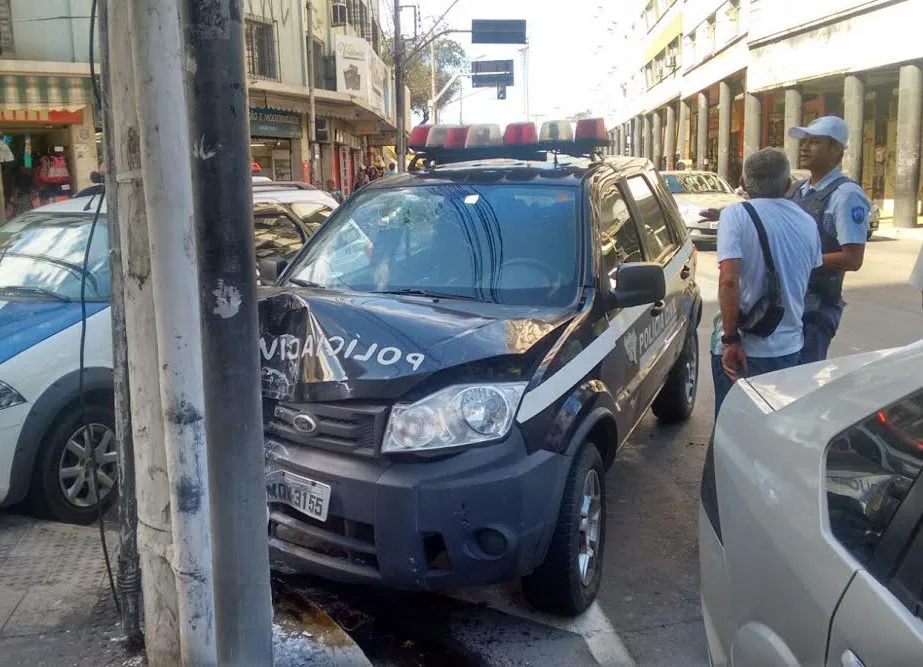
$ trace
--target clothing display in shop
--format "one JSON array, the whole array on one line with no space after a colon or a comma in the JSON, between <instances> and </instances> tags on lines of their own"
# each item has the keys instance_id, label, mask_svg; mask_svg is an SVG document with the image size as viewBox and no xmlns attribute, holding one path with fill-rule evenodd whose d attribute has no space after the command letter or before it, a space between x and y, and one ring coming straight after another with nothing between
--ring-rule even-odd
<instances>
[{"instance_id":1,"label":"clothing display in shop","mask_svg":"<svg viewBox=\"0 0 923 667\"><path fill-rule=\"evenodd\" d=\"M56 147L51 154L43 156L39 159L39 164L36 174L36 181L38 185L64 185L70 183L70 176L65 156L64 156L62 147Z\"/></svg>"}]
</instances>

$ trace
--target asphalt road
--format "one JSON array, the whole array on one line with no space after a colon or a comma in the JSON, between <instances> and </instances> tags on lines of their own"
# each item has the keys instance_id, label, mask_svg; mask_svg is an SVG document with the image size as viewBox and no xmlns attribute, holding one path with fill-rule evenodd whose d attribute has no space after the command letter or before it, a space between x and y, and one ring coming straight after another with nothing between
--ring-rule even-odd
<instances>
[{"instance_id":1,"label":"asphalt road","mask_svg":"<svg viewBox=\"0 0 923 667\"><path fill-rule=\"evenodd\" d=\"M309 580L297 583L348 629L376 665L618 665L634 663L646 667L708 665L698 588L697 515L700 475L713 423L713 394L708 348L712 320L717 308L717 266L714 251L700 251L698 277L706 305L699 333L701 356L698 401L691 421L677 427L662 427L648 414L620 453L607 476L608 516L604 578L597 604L580 619L568 622L535 615L521 599L514 584L441 595L415 595L349 588ZM921 242L877 237L869 244L862 272L848 276L846 287L847 306L839 334L832 344L831 357L901 345L923 337L923 312L920 293L905 283Z\"/></svg>"}]
</instances>

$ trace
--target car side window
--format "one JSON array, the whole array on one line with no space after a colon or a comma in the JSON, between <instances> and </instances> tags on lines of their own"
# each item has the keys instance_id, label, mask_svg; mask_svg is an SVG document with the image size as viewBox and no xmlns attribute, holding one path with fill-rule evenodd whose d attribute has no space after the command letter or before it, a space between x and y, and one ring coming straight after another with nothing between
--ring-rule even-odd
<instances>
[{"instance_id":1,"label":"car side window","mask_svg":"<svg viewBox=\"0 0 923 667\"><path fill-rule=\"evenodd\" d=\"M678 247L673 231L666 214L647 180L641 174L627 179L627 184L632 197L635 201L641 217L640 229L652 258L659 260L663 258L672 250Z\"/></svg>"},{"instance_id":2,"label":"car side window","mask_svg":"<svg viewBox=\"0 0 923 667\"><path fill-rule=\"evenodd\" d=\"M277 214L261 215L254 216L254 229L256 253L257 260L265 259L273 257L280 257L287 260L291 260L303 246L306 240L297 225L289 217Z\"/></svg>"},{"instance_id":3,"label":"car side window","mask_svg":"<svg viewBox=\"0 0 923 667\"><path fill-rule=\"evenodd\" d=\"M923 467L923 389L889 406L881 408L874 414L838 435L828 446L826 457L826 492L831 530L836 539L863 565L868 565L882 537Z\"/></svg>"},{"instance_id":4,"label":"car side window","mask_svg":"<svg viewBox=\"0 0 923 667\"><path fill-rule=\"evenodd\" d=\"M644 261L645 257L640 235L636 223L632 218L624 198L616 185L612 183L599 197L598 221L600 233L600 240L604 271L611 276L617 267L623 263Z\"/></svg>"}]
</instances>

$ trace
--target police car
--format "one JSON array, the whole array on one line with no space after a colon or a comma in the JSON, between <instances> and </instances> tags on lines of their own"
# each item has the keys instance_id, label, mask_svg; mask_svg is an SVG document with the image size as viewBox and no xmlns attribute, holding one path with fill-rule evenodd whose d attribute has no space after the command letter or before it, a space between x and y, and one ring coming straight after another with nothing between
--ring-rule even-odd
<instances>
[{"instance_id":1,"label":"police car","mask_svg":"<svg viewBox=\"0 0 923 667\"><path fill-rule=\"evenodd\" d=\"M698 362L696 327L701 315L695 252L672 197L648 160L596 155L607 134L602 120L530 124L417 127L409 143L416 153L409 172L370 183L342 205L270 287L263 289L259 309L271 558L274 568L346 581L413 589L444 589L522 578L525 596L537 608L564 615L579 614L596 598L606 544L606 470L649 407L666 424L688 419L695 403Z\"/></svg>"},{"instance_id":2,"label":"police car","mask_svg":"<svg viewBox=\"0 0 923 667\"><path fill-rule=\"evenodd\" d=\"M84 252L101 191L94 196L75 198L30 211L0 225L0 507L28 500L41 513L62 521L85 523L97 516L97 499L108 505L113 501L118 471L113 412L109 248L105 201L94 236L86 274L87 328L84 382L92 437L99 454L98 495L87 472L88 436L79 399L79 344L82 314L80 299ZM325 214L338 205L324 192L291 193L274 190L255 194L254 213L255 248L258 260L291 259L317 229Z\"/></svg>"}]
</instances>

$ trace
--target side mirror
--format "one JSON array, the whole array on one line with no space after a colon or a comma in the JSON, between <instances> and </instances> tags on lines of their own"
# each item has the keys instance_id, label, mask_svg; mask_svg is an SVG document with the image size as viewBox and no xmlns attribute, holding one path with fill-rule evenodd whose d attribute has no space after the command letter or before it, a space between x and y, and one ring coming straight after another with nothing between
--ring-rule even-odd
<instances>
[{"instance_id":1,"label":"side mirror","mask_svg":"<svg viewBox=\"0 0 923 667\"><path fill-rule=\"evenodd\" d=\"M663 269L659 264L646 262L623 264L617 268L614 280L615 284L610 293L610 307L624 308L655 303L664 299L666 295L666 287Z\"/></svg>"},{"instance_id":2,"label":"side mirror","mask_svg":"<svg viewBox=\"0 0 923 667\"><path fill-rule=\"evenodd\" d=\"M90 175L90 179L91 183L96 184L105 184L105 176L98 171L93 171Z\"/></svg>"},{"instance_id":3,"label":"side mirror","mask_svg":"<svg viewBox=\"0 0 923 667\"><path fill-rule=\"evenodd\" d=\"M274 285L279 277L288 265L288 261L278 256L274 256L269 258L262 259L258 262L259 284L266 286L270 286Z\"/></svg>"}]
</instances>

